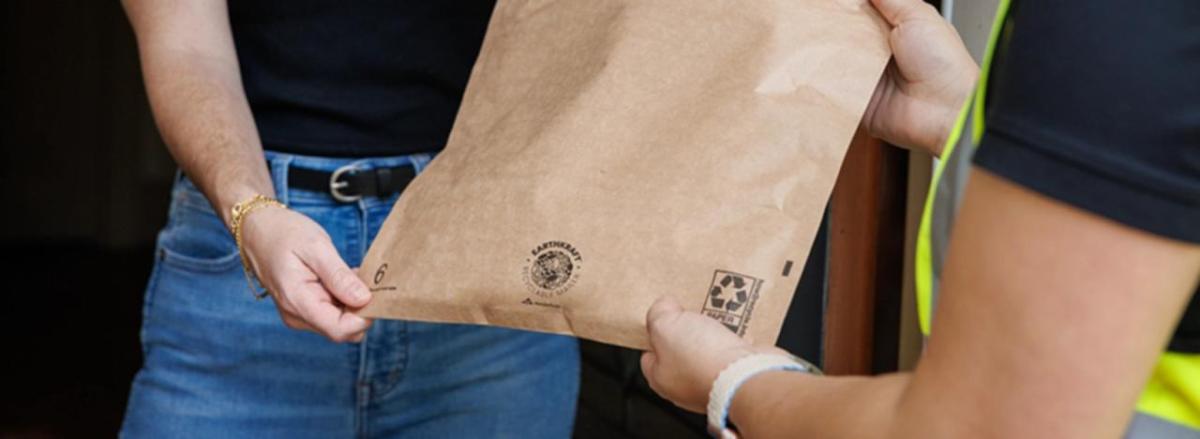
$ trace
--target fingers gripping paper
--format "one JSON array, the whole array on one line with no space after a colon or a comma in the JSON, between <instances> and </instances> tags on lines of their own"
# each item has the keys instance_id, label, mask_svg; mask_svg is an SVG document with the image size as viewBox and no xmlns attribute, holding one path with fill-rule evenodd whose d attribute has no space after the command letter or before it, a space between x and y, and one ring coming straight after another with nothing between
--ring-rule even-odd
<instances>
[{"instance_id":1,"label":"fingers gripping paper","mask_svg":"<svg viewBox=\"0 0 1200 439\"><path fill-rule=\"evenodd\" d=\"M362 264L361 275L376 295L361 314L369 317L484 324L568 334L636 348L646 348L645 313L659 295L671 295L760 344L774 343L847 146L889 56L885 24L865 0L653 0L499 0L447 147L404 192Z\"/></svg>"}]
</instances>

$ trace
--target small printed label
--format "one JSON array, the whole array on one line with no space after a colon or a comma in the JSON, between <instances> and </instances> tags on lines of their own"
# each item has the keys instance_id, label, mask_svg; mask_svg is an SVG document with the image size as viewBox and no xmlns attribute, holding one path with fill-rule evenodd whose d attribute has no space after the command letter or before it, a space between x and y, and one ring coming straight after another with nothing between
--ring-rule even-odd
<instances>
[{"instance_id":1,"label":"small printed label","mask_svg":"<svg viewBox=\"0 0 1200 439\"><path fill-rule=\"evenodd\" d=\"M549 241L539 245L531 250L530 254L522 271L525 284L530 292L541 297L555 297L561 295L571 289L578 281L582 267L583 259L579 251L569 243L561 241Z\"/></svg>"},{"instance_id":2,"label":"small printed label","mask_svg":"<svg viewBox=\"0 0 1200 439\"><path fill-rule=\"evenodd\" d=\"M392 285L380 285L385 279L388 269L388 264L383 262L376 270L372 278L372 284L368 291L374 292L383 291L392 291L396 290L396 287Z\"/></svg>"},{"instance_id":3,"label":"small printed label","mask_svg":"<svg viewBox=\"0 0 1200 439\"><path fill-rule=\"evenodd\" d=\"M759 296L759 290L763 281L754 277L724 270L716 270L702 310L703 314L718 321L740 336L744 335L749 324L754 305Z\"/></svg>"},{"instance_id":4,"label":"small printed label","mask_svg":"<svg viewBox=\"0 0 1200 439\"><path fill-rule=\"evenodd\" d=\"M533 300L532 298L526 298L519 303L526 305L537 306L557 309L561 309L561 305Z\"/></svg>"},{"instance_id":5,"label":"small printed label","mask_svg":"<svg viewBox=\"0 0 1200 439\"><path fill-rule=\"evenodd\" d=\"M385 264L380 265L374 274L373 281L375 285L379 285L383 280L385 275L388 268L388 263L383 263Z\"/></svg>"}]
</instances>

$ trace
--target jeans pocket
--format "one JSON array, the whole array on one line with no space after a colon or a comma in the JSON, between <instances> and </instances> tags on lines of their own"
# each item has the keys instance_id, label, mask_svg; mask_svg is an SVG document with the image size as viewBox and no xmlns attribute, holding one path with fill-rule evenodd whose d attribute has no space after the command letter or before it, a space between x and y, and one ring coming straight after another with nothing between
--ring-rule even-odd
<instances>
[{"instance_id":1,"label":"jeans pocket","mask_svg":"<svg viewBox=\"0 0 1200 439\"><path fill-rule=\"evenodd\" d=\"M233 238L203 195L185 179L181 179L174 189L168 223L158 236L159 257L162 263L180 269L203 272L222 272L230 270L240 265L240 256Z\"/></svg>"}]
</instances>

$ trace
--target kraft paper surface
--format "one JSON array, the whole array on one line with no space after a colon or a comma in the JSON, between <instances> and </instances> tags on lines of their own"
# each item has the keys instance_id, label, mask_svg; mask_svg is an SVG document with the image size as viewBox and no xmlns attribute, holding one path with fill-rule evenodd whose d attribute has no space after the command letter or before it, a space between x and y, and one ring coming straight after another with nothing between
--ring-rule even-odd
<instances>
[{"instance_id":1,"label":"kraft paper surface","mask_svg":"<svg viewBox=\"0 0 1200 439\"><path fill-rule=\"evenodd\" d=\"M658 296L671 295L759 345L775 342L846 150L888 59L887 25L866 0L697 1L693 0L499 0L446 149L408 187L385 222L359 272L376 296L360 313L368 317L494 325L566 334L634 348L647 348L645 313Z\"/></svg>"}]
</instances>

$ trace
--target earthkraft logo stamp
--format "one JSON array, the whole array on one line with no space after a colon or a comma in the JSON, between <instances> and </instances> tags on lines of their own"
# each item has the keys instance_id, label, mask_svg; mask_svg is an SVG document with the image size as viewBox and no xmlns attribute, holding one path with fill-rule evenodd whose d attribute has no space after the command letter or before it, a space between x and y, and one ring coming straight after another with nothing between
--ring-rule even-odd
<instances>
[{"instance_id":1,"label":"earthkraft logo stamp","mask_svg":"<svg viewBox=\"0 0 1200 439\"><path fill-rule=\"evenodd\" d=\"M713 279L702 310L703 314L718 321L741 337L749 326L754 306L759 297L759 291L763 282L761 279L746 275L718 269L714 273Z\"/></svg>"},{"instance_id":2,"label":"earthkraft logo stamp","mask_svg":"<svg viewBox=\"0 0 1200 439\"><path fill-rule=\"evenodd\" d=\"M555 297L561 295L571 289L578 281L583 265L583 258L579 251L571 244L563 241L547 241L532 249L523 269L523 279L527 289L533 294L542 297Z\"/></svg>"}]
</instances>

